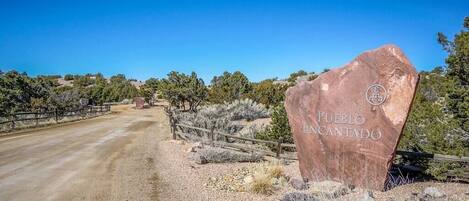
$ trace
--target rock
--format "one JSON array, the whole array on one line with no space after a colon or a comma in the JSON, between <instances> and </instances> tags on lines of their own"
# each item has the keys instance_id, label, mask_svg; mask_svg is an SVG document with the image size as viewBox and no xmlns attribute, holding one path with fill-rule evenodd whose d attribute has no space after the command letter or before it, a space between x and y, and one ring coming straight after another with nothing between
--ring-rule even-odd
<instances>
[{"instance_id":1,"label":"rock","mask_svg":"<svg viewBox=\"0 0 469 201\"><path fill-rule=\"evenodd\" d=\"M122 104L128 104L132 103L132 100L130 99L124 99L119 103Z\"/></svg>"},{"instance_id":2,"label":"rock","mask_svg":"<svg viewBox=\"0 0 469 201\"><path fill-rule=\"evenodd\" d=\"M330 199L334 199L344 195L352 192L353 187L339 183L340 182L329 181L325 180L327 181L317 182L312 182L310 185L310 190L308 190L319 197L322 197Z\"/></svg>"},{"instance_id":3,"label":"rock","mask_svg":"<svg viewBox=\"0 0 469 201\"><path fill-rule=\"evenodd\" d=\"M187 150L188 153L193 152L195 152L199 149L203 148L202 144L199 142L195 142L197 143L193 143L191 147Z\"/></svg>"},{"instance_id":4,"label":"rock","mask_svg":"<svg viewBox=\"0 0 469 201\"><path fill-rule=\"evenodd\" d=\"M413 201L414 200L418 200L419 193L413 192L412 192L410 196L407 200Z\"/></svg>"},{"instance_id":5,"label":"rock","mask_svg":"<svg viewBox=\"0 0 469 201\"><path fill-rule=\"evenodd\" d=\"M208 160L203 156L197 153L192 153L189 155L189 159L193 160L195 163L200 164L207 164L208 162Z\"/></svg>"},{"instance_id":6,"label":"rock","mask_svg":"<svg viewBox=\"0 0 469 201\"><path fill-rule=\"evenodd\" d=\"M446 197L445 196L445 194L438 189L434 187L427 187L426 189L425 187L423 194L424 192L425 197L438 198Z\"/></svg>"},{"instance_id":7,"label":"rock","mask_svg":"<svg viewBox=\"0 0 469 201\"><path fill-rule=\"evenodd\" d=\"M252 175L250 175L246 177L243 179L245 185L250 185L253 181L254 179Z\"/></svg>"},{"instance_id":8,"label":"rock","mask_svg":"<svg viewBox=\"0 0 469 201\"><path fill-rule=\"evenodd\" d=\"M303 179L292 178L289 182L292 187L297 190L305 190L309 188L309 186L305 181L304 183Z\"/></svg>"},{"instance_id":9,"label":"rock","mask_svg":"<svg viewBox=\"0 0 469 201\"><path fill-rule=\"evenodd\" d=\"M313 195L305 193L299 192L292 192L285 194L281 200L282 201L319 201L319 199L315 198Z\"/></svg>"},{"instance_id":10,"label":"rock","mask_svg":"<svg viewBox=\"0 0 469 201\"><path fill-rule=\"evenodd\" d=\"M286 185L288 183L285 177L282 177L276 178L275 177L271 179L272 184L277 187L282 187Z\"/></svg>"},{"instance_id":11,"label":"rock","mask_svg":"<svg viewBox=\"0 0 469 201\"><path fill-rule=\"evenodd\" d=\"M374 197L372 191L368 191L364 193L364 196L363 201L374 201Z\"/></svg>"},{"instance_id":12,"label":"rock","mask_svg":"<svg viewBox=\"0 0 469 201\"><path fill-rule=\"evenodd\" d=\"M397 46L387 45L377 49L365 52L343 67L330 70L312 81L301 82L287 90L286 94L285 105L296 146L301 175L315 181L320 181L329 179L369 189L383 190L389 169L413 98L419 74Z\"/></svg>"}]
</instances>

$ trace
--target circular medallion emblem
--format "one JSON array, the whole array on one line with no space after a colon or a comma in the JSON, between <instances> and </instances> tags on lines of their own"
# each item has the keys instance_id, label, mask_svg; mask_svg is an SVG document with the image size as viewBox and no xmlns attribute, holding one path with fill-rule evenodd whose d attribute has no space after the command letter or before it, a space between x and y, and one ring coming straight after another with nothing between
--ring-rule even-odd
<instances>
[{"instance_id":1,"label":"circular medallion emblem","mask_svg":"<svg viewBox=\"0 0 469 201\"><path fill-rule=\"evenodd\" d=\"M366 101L372 105L376 106L380 105L385 102L385 101L387 97L387 92L385 88L382 85L378 84L373 84L369 86L366 92Z\"/></svg>"}]
</instances>

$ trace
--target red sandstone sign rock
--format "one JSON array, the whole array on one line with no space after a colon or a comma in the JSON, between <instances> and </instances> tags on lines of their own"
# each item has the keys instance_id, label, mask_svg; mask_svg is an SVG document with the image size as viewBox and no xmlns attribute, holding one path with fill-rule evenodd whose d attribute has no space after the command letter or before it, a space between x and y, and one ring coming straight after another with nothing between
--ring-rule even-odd
<instances>
[{"instance_id":1,"label":"red sandstone sign rock","mask_svg":"<svg viewBox=\"0 0 469 201\"><path fill-rule=\"evenodd\" d=\"M136 109L143 109L144 107L145 101L143 97L136 97L135 96L134 101L136 105Z\"/></svg>"},{"instance_id":2,"label":"red sandstone sign rock","mask_svg":"<svg viewBox=\"0 0 469 201\"><path fill-rule=\"evenodd\" d=\"M364 53L343 67L335 69L321 75L313 81L303 82L287 90L285 105L295 141L302 176L314 180L333 180L366 188L383 190L395 152L414 94L418 78L416 70L398 47L391 45L387 45Z\"/></svg>"}]
</instances>

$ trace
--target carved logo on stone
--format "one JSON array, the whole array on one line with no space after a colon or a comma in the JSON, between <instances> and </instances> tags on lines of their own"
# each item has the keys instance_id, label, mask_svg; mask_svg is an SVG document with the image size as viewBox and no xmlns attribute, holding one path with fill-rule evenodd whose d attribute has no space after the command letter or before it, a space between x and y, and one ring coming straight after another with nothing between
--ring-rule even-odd
<instances>
[{"instance_id":1,"label":"carved logo on stone","mask_svg":"<svg viewBox=\"0 0 469 201\"><path fill-rule=\"evenodd\" d=\"M366 101L372 105L376 106L380 105L385 102L385 101L387 97L387 92L385 88L382 85L378 84L373 84L369 86L366 92Z\"/></svg>"}]
</instances>

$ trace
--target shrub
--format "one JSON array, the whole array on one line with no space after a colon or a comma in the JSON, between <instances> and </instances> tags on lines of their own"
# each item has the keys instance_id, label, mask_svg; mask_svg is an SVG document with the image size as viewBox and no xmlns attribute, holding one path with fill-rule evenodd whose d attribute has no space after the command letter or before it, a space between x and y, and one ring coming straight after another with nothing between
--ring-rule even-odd
<instances>
[{"instance_id":1,"label":"shrub","mask_svg":"<svg viewBox=\"0 0 469 201\"><path fill-rule=\"evenodd\" d=\"M448 110L449 99L448 95L448 91L455 87L453 80L448 78L443 71L437 68L431 72L422 72L420 75L421 78L416 92L416 96L404 130L404 134L399 144L399 149L422 152L463 156L469 154L469 133L461 128L457 118ZM445 173L451 170L458 170L464 168L462 164L452 162L450 163L432 162L428 160L420 161L404 161L404 163L411 163L426 169L427 173L434 176L439 179L445 179Z\"/></svg>"},{"instance_id":2,"label":"shrub","mask_svg":"<svg viewBox=\"0 0 469 201\"><path fill-rule=\"evenodd\" d=\"M400 148L410 150L442 154L464 156L469 155L469 109L469 98L468 78L469 66L468 57L469 53L467 47L469 47L469 16L464 19L464 29L455 36L452 42L443 33L438 33L438 41L448 54L446 60L447 68L437 67L431 72L422 72L414 103L405 128L403 138L400 143ZM416 163L426 169L426 172L434 176L439 179L446 179L445 173L451 171L455 173L462 173L465 168L467 168L467 164L451 162L438 163L433 161L423 160Z\"/></svg>"},{"instance_id":3,"label":"shrub","mask_svg":"<svg viewBox=\"0 0 469 201\"><path fill-rule=\"evenodd\" d=\"M250 121L260 118L265 118L269 116L269 112L265 107L263 104L259 104L250 99L246 99L242 100L236 100L230 104L226 105L226 112L228 112L231 120L240 120L244 119Z\"/></svg>"},{"instance_id":4,"label":"shrub","mask_svg":"<svg viewBox=\"0 0 469 201\"><path fill-rule=\"evenodd\" d=\"M68 90L65 90L61 91L66 88L62 87L61 90L57 90L57 89L48 97L47 101L51 108L62 110L64 110L72 108L78 108L80 105L80 98L83 97L82 93L77 88L73 88Z\"/></svg>"},{"instance_id":5,"label":"shrub","mask_svg":"<svg viewBox=\"0 0 469 201\"><path fill-rule=\"evenodd\" d=\"M265 105L269 108L276 106L280 104L284 101L285 96L285 92L289 85L285 84L281 84L275 83L276 79L267 79L257 83L253 84L253 89L248 95L249 98L259 103L261 103Z\"/></svg>"},{"instance_id":6,"label":"shrub","mask_svg":"<svg viewBox=\"0 0 469 201\"><path fill-rule=\"evenodd\" d=\"M44 100L48 98L51 93L52 89L56 87L57 82L54 80L46 78L43 76L37 78L33 78L29 77L26 73L19 73L15 71L10 71L0 75L0 116L3 116L20 111L30 111L33 106L38 106L38 101L44 102ZM42 108L45 105L41 105Z\"/></svg>"},{"instance_id":7,"label":"shrub","mask_svg":"<svg viewBox=\"0 0 469 201\"><path fill-rule=\"evenodd\" d=\"M212 103L216 103L220 104L226 102L231 102L235 100L240 99L246 96L252 89L251 83L248 79L243 73L237 71L233 73L225 72L220 76L216 76L212 79L209 94L209 99Z\"/></svg>"},{"instance_id":8,"label":"shrub","mask_svg":"<svg viewBox=\"0 0 469 201\"><path fill-rule=\"evenodd\" d=\"M265 131L257 133L256 136L257 139L273 141L277 141L281 136L283 138L283 142L288 143L294 143L293 140L291 131L286 111L283 105L281 105L274 108L271 115L272 120L270 124L265 130ZM276 150L276 146L270 146L271 150Z\"/></svg>"},{"instance_id":9,"label":"shrub","mask_svg":"<svg viewBox=\"0 0 469 201\"><path fill-rule=\"evenodd\" d=\"M238 132L239 136L242 137L254 139L256 138L256 134L260 132L262 132L266 129L267 125L265 124L253 124L251 125L247 125L243 127L243 129Z\"/></svg>"},{"instance_id":10,"label":"shrub","mask_svg":"<svg viewBox=\"0 0 469 201\"><path fill-rule=\"evenodd\" d=\"M285 194L281 200L282 201L317 201L320 200L316 198L312 195L307 193L299 192L289 192Z\"/></svg>"},{"instance_id":11,"label":"shrub","mask_svg":"<svg viewBox=\"0 0 469 201\"><path fill-rule=\"evenodd\" d=\"M196 112L184 112L177 110L173 110L173 117L180 123L197 127L209 129L214 128L214 130L223 132L229 134L234 134L244 127L234 120L250 120L267 117L269 116L269 112L262 104L258 104L248 99L240 101L236 101L230 104L227 103L223 104L216 104L202 107ZM184 132L194 134L199 137L202 137L202 132L192 129L182 128Z\"/></svg>"},{"instance_id":12,"label":"shrub","mask_svg":"<svg viewBox=\"0 0 469 201\"><path fill-rule=\"evenodd\" d=\"M191 75L187 75L183 73L173 71L168 74L167 78L161 80L158 84L158 88L161 92L162 96L167 100L168 100L171 105L185 110L186 102L189 106L189 110L196 112L197 108L207 97L207 88L204 83L202 79L198 77L196 73L192 71Z\"/></svg>"},{"instance_id":13,"label":"shrub","mask_svg":"<svg viewBox=\"0 0 469 201\"><path fill-rule=\"evenodd\" d=\"M67 81L75 79L73 78L75 77L71 74L67 74L64 76L64 80L68 80Z\"/></svg>"},{"instance_id":14,"label":"shrub","mask_svg":"<svg viewBox=\"0 0 469 201\"><path fill-rule=\"evenodd\" d=\"M196 154L199 156L197 157L202 157L206 162L213 163L239 162L257 162L262 160L264 156L264 155L255 152L253 153L248 153L238 152L221 148L215 147L209 147L207 148L198 150Z\"/></svg>"},{"instance_id":15,"label":"shrub","mask_svg":"<svg viewBox=\"0 0 469 201\"><path fill-rule=\"evenodd\" d=\"M158 79L154 78L149 78L151 79L146 80L144 86L143 84L140 88L140 95L144 97L146 102L147 102L151 105L153 105L155 101L155 95L157 91L160 84L160 82Z\"/></svg>"},{"instance_id":16,"label":"shrub","mask_svg":"<svg viewBox=\"0 0 469 201\"><path fill-rule=\"evenodd\" d=\"M291 72L289 79L288 77L288 82L293 83L295 83L298 77L308 75L308 73L307 72L303 70L299 70L299 71L292 73Z\"/></svg>"},{"instance_id":17,"label":"shrub","mask_svg":"<svg viewBox=\"0 0 469 201\"><path fill-rule=\"evenodd\" d=\"M207 107L209 108L204 108L200 110L196 113L192 112L183 112L175 110L173 113L173 117L175 118L178 123L189 125L196 127L208 129L214 128L214 130L223 132L228 134L232 134L240 130L241 130L242 126L237 123L230 120L228 116L220 115L219 108L217 107ZM192 139L197 141L199 137L203 137L203 132L193 129L185 128L181 128L183 132L193 134Z\"/></svg>"}]
</instances>

